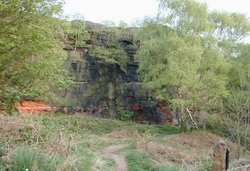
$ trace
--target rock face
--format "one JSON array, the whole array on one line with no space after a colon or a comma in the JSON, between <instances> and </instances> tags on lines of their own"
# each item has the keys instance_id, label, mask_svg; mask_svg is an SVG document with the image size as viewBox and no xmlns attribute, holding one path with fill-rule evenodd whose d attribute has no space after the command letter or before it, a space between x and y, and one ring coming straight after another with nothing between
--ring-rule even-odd
<instances>
[{"instance_id":1,"label":"rock face","mask_svg":"<svg viewBox=\"0 0 250 171\"><path fill-rule=\"evenodd\" d=\"M21 115L39 114L41 114L48 113L54 111L54 109L51 104L47 103L43 101L35 100L23 100L18 103L16 108Z\"/></svg>"},{"instance_id":2,"label":"rock face","mask_svg":"<svg viewBox=\"0 0 250 171\"><path fill-rule=\"evenodd\" d=\"M75 84L70 88L61 93L60 94L61 101L57 105L57 109L67 111L67 113L72 113L76 111L86 114L104 117L115 117L117 113L117 108L121 108L125 110L133 111L133 116L130 117L136 121L147 121L159 123L160 122L172 122L171 112L168 107L154 101L150 101L146 91L142 87L142 86L138 81L138 76L137 72L138 66L138 62L135 61L134 56L138 48L133 41L133 36L134 28L127 30L131 34L125 39L119 40L119 45L126 53L128 60L125 68L116 63L108 63L102 58L92 56L89 52L89 48L79 48L75 50L67 49L69 56L65 66L74 72L76 76ZM93 33L96 24L88 22L87 27L92 35L97 33ZM94 42L89 41L89 47ZM102 40L106 38L104 37L99 39Z\"/></svg>"},{"instance_id":3,"label":"rock face","mask_svg":"<svg viewBox=\"0 0 250 171\"><path fill-rule=\"evenodd\" d=\"M212 170L215 171L224 171L228 169L229 159L229 151L228 147L227 147L225 142L222 140L221 140L216 144L213 155L213 159Z\"/></svg>"}]
</instances>

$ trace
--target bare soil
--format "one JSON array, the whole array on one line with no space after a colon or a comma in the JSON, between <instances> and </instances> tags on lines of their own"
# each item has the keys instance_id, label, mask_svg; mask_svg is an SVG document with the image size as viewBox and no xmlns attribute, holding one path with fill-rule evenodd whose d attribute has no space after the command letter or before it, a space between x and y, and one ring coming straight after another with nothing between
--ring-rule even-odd
<instances>
[{"instance_id":1,"label":"bare soil","mask_svg":"<svg viewBox=\"0 0 250 171\"><path fill-rule=\"evenodd\" d=\"M115 161L116 165L116 171L125 171L129 170L127 168L127 163L126 163L124 155L119 152L121 150L129 146L128 144L120 144L118 145L111 145L105 148L104 151L105 154L110 157Z\"/></svg>"},{"instance_id":2,"label":"bare soil","mask_svg":"<svg viewBox=\"0 0 250 171\"><path fill-rule=\"evenodd\" d=\"M134 130L119 130L106 134L103 135L103 136L97 138L102 141L119 140L127 140L131 138L135 132Z\"/></svg>"}]
</instances>

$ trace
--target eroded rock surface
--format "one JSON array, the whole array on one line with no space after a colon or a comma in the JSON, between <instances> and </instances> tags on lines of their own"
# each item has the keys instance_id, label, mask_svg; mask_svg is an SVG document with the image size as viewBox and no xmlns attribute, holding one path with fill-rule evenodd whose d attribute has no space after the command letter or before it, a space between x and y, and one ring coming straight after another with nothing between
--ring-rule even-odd
<instances>
[{"instance_id":1,"label":"eroded rock surface","mask_svg":"<svg viewBox=\"0 0 250 171\"><path fill-rule=\"evenodd\" d=\"M116 117L117 108L121 108L125 110L133 111L134 115L130 118L140 122L146 121L158 123L161 122L172 122L171 112L168 106L152 101L147 92L143 88L140 82L138 82L138 75L137 71L138 67L138 63L134 58L135 55L138 48L138 43L134 44L133 35L136 29L134 28L128 28L126 31L127 35L123 39L119 40L119 47L122 47L126 53L127 61L126 67L122 67L117 63L107 63L103 58L99 58L89 54L90 49L88 48L93 46L95 40L102 41L98 43L103 45L107 38L103 33L97 32L105 26L89 22L86 22L86 25L89 30L92 38L88 43L87 48L67 49L69 55L66 67L71 70L76 74L76 83L70 88L60 93L61 102L57 104L58 111L66 109L68 113L80 112L86 114L104 117Z\"/></svg>"}]
</instances>

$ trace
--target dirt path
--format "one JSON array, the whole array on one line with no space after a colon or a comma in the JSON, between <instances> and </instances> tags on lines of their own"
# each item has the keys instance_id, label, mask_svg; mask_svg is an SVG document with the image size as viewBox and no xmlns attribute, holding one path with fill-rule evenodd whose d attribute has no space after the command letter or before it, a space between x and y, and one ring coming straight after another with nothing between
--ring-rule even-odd
<instances>
[{"instance_id":1,"label":"dirt path","mask_svg":"<svg viewBox=\"0 0 250 171\"><path fill-rule=\"evenodd\" d=\"M125 158L121 153L120 155L119 151L129 146L128 144L120 144L118 145L113 145L109 146L104 149L104 153L109 156L113 159L115 160L116 166L116 171L128 171L127 166L125 159Z\"/></svg>"}]
</instances>

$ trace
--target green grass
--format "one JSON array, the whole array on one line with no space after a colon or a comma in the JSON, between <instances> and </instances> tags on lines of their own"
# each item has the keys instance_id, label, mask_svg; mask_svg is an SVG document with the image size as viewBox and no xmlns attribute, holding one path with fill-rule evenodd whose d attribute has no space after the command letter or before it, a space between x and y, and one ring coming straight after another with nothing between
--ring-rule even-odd
<instances>
[{"instance_id":1,"label":"green grass","mask_svg":"<svg viewBox=\"0 0 250 171\"><path fill-rule=\"evenodd\" d=\"M47 115L36 115L23 117L21 116L0 116L1 123L0 128L5 133L1 134L0 143L0 170L6 170L19 171L27 169L32 170L43 170L48 171L52 170L69 171L77 170L90 171L94 170L109 171L115 168L115 163L110 156L104 153L104 149L109 145L128 144L128 148L122 150L122 154L126 157L129 171L171 171L180 170L180 162L171 160L171 158L180 156L187 151L181 149L187 147L182 145L178 146L172 141L167 142L169 135L176 134L178 135L169 137L178 137L179 127L166 124L159 125L155 124L139 124L129 121L122 121L111 119L98 118L89 116L58 114L49 114ZM187 164L191 167L195 161L191 161ZM167 155L172 148L172 156ZM196 149L194 146L190 151ZM116 139L117 135L121 137ZM206 168L202 166L203 171Z\"/></svg>"},{"instance_id":2,"label":"green grass","mask_svg":"<svg viewBox=\"0 0 250 171\"><path fill-rule=\"evenodd\" d=\"M36 116L32 116L28 118L24 118L26 121L31 122L35 122L43 126L45 126L47 131L53 132L53 130L57 129L61 129L68 132L72 133L76 133L83 132L89 134L95 134L99 135L111 132L117 130L128 129L132 129L136 130L140 133L151 132L149 133L166 135L171 134L178 134L179 132L179 127L174 126L165 124L166 125L156 125L138 124L133 122L125 121L120 121L112 119L96 118L97 117L85 116L71 116L63 114L60 115L50 115Z\"/></svg>"},{"instance_id":3,"label":"green grass","mask_svg":"<svg viewBox=\"0 0 250 171\"><path fill-rule=\"evenodd\" d=\"M198 137L194 136L195 139L187 139L187 145L182 144L182 139L178 139L179 127L166 124L159 125L155 124L139 124L129 121L122 121L111 119L98 118L89 116L58 114L50 114L46 115L36 115L23 117L21 116L6 116L0 115L0 132L0 171L4 171L9 170L13 171L26 170L24 169L47 171L53 170L68 171L78 170L89 171L95 170L106 171L110 171L115 168L115 163L112 158L103 151L107 146L119 144L129 144L128 148L122 150L122 154L126 157L129 171L175 171L180 170L181 163L171 159L188 156L189 159L189 153L193 151L198 152L194 155L200 154L208 160L201 159L197 161L191 159L187 162L188 168L200 168L200 170L209 170L210 166L210 156L208 151L211 149L205 145L203 149L198 149L194 146L189 146L188 143L195 144L202 140ZM200 153L204 148L208 150L205 153ZM176 139L176 141L171 141L171 137ZM167 135L177 134L177 136L169 136ZM190 151L185 150L190 147ZM201 133L199 136L206 135ZM117 134L120 138L116 138Z\"/></svg>"},{"instance_id":4,"label":"green grass","mask_svg":"<svg viewBox=\"0 0 250 171\"><path fill-rule=\"evenodd\" d=\"M57 167L57 163L58 163L52 156L48 156L40 150L36 148L28 147L20 147L16 148L12 155L12 163L11 170L14 171L23 171L27 169L30 170L36 170L51 171L55 171Z\"/></svg>"},{"instance_id":5,"label":"green grass","mask_svg":"<svg viewBox=\"0 0 250 171\"><path fill-rule=\"evenodd\" d=\"M128 166L128 170L131 171L179 171L179 168L172 166L167 166L160 164L159 164L155 161L154 161L148 156L147 155L137 151L138 150L132 149L131 149L127 151L127 155L126 158Z\"/></svg>"},{"instance_id":6,"label":"green grass","mask_svg":"<svg viewBox=\"0 0 250 171\"><path fill-rule=\"evenodd\" d=\"M111 144L131 144L134 138L139 138L148 135L159 136L178 133L180 128L168 125L153 125L139 124L128 121L122 121L86 116L58 114L49 114L51 115L29 116L25 117L17 116L4 116L3 121L7 120L11 122L11 127L9 128L4 128L9 125L7 122L3 129L10 130L9 135L7 133L6 137L1 137L0 142L1 146L0 153L0 170L6 170L19 171L27 169L32 170L42 170L46 171L59 170L63 171L80 170L89 171L93 170L93 167L99 170L107 171L114 166L114 161L107 157L102 156L102 149ZM137 134L126 140L122 140L96 141L94 137L98 137L114 131L118 131L121 130L125 130L134 132ZM134 152L129 151L130 161L138 162L140 161L132 156L134 155L141 156L134 151ZM162 166L154 166L154 162L148 165L149 161L145 163L145 168L161 169Z\"/></svg>"}]
</instances>

